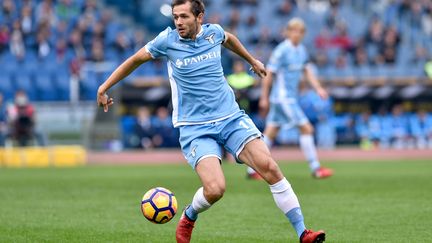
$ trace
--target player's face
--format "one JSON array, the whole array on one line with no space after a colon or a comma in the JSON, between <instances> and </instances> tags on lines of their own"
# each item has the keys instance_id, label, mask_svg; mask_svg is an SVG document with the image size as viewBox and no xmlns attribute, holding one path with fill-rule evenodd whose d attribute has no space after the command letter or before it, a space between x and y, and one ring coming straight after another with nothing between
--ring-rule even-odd
<instances>
[{"instance_id":1,"label":"player's face","mask_svg":"<svg viewBox=\"0 0 432 243\"><path fill-rule=\"evenodd\" d=\"M191 2L187 2L184 4L174 6L172 12L176 28L179 34L182 38L187 38L194 39L199 31L199 27L201 23L203 15L202 13L200 14L196 17L194 16L191 10Z\"/></svg>"},{"instance_id":2,"label":"player's face","mask_svg":"<svg viewBox=\"0 0 432 243\"><path fill-rule=\"evenodd\" d=\"M288 29L288 37L294 45L295 45L299 44L302 40L304 36L304 32L305 32L303 28L297 27L292 27Z\"/></svg>"}]
</instances>

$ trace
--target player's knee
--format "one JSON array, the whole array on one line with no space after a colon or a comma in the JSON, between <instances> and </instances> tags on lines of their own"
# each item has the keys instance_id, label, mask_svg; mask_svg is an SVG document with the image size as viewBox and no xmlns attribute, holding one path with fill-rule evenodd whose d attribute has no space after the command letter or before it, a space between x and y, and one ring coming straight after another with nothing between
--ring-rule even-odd
<instances>
[{"instance_id":1,"label":"player's knee","mask_svg":"<svg viewBox=\"0 0 432 243\"><path fill-rule=\"evenodd\" d=\"M314 133L314 129L312 125L309 123L306 124L300 127L300 130L302 134L309 135Z\"/></svg>"},{"instance_id":2,"label":"player's knee","mask_svg":"<svg viewBox=\"0 0 432 243\"><path fill-rule=\"evenodd\" d=\"M273 184L278 182L279 181L284 177L277 163L270 157L269 157L267 162L266 162L264 167L262 169L261 173L263 177L269 184Z\"/></svg>"},{"instance_id":3,"label":"player's knee","mask_svg":"<svg viewBox=\"0 0 432 243\"><path fill-rule=\"evenodd\" d=\"M204 186L204 192L207 200L211 203L215 202L221 198L222 198L225 191L225 183L219 182L213 182L209 184Z\"/></svg>"}]
</instances>

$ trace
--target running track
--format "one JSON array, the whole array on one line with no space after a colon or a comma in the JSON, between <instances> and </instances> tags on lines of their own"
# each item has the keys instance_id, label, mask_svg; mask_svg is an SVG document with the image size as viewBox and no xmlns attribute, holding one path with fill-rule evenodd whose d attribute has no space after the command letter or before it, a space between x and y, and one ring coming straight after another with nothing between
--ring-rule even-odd
<instances>
[{"instance_id":1,"label":"running track","mask_svg":"<svg viewBox=\"0 0 432 243\"><path fill-rule=\"evenodd\" d=\"M319 156L321 160L325 162L338 161L350 161L354 162L367 161L417 160L430 160L432 163L432 150L418 150L414 149L406 150L374 150L366 151L355 148L340 148L333 150L323 150L319 151ZM187 164L180 150L174 149L172 150L131 151L121 152L98 152L92 151L88 152L88 163L91 164L180 164L182 163ZM272 156L278 161L298 162L305 160L300 150L295 148L279 148L275 149L272 149Z\"/></svg>"}]
</instances>

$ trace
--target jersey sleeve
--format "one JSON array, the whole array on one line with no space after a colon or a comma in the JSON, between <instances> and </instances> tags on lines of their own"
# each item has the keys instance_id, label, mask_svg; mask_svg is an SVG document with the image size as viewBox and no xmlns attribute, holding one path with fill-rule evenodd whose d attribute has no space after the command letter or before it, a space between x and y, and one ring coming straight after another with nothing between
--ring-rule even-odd
<instances>
[{"instance_id":1,"label":"jersey sleeve","mask_svg":"<svg viewBox=\"0 0 432 243\"><path fill-rule=\"evenodd\" d=\"M220 43L222 44L226 41L226 37L224 29L218 24L213 24L213 25L216 30L215 37L215 41L216 43Z\"/></svg>"},{"instance_id":2,"label":"jersey sleeve","mask_svg":"<svg viewBox=\"0 0 432 243\"><path fill-rule=\"evenodd\" d=\"M146 50L150 53L153 58L157 58L161 57L166 56L168 39L168 35L171 29L168 26L168 28L161 32L156 38L149 42L145 45Z\"/></svg>"},{"instance_id":3,"label":"jersey sleeve","mask_svg":"<svg viewBox=\"0 0 432 243\"><path fill-rule=\"evenodd\" d=\"M303 68L305 69L307 67L311 67L311 63L312 65L310 58L310 56L306 48L304 47L303 46L304 52L304 57Z\"/></svg>"},{"instance_id":4,"label":"jersey sleeve","mask_svg":"<svg viewBox=\"0 0 432 243\"><path fill-rule=\"evenodd\" d=\"M279 68L280 70L282 59L283 53L281 48L276 48L272 53L269 60L267 64L267 69L274 73L276 73Z\"/></svg>"}]
</instances>

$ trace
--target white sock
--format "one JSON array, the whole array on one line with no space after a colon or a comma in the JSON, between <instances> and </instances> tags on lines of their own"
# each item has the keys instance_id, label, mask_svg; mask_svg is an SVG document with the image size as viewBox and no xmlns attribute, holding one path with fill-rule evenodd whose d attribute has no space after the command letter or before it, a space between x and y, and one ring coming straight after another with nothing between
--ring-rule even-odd
<instances>
[{"instance_id":1,"label":"white sock","mask_svg":"<svg viewBox=\"0 0 432 243\"><path fill-rule=\"evenodd\" d=\"M300 138L300 146L305 157L309 164L309 166L312 172L313 172L320 168L320 163L318 160L316 149L314 142L313 136L308 134L309 135L301 135Z\"/></svg>"},{"instance_id":2,"label":"white sock","mask_svg":"<svg viewBox=\"0 0 432 243\"><path fill-rule=\"evenodd\" d=\"M300 207L298 199L293 190L290 184L287 180L286 178L285 178L280 181L272 185L270 185L270 189L272 193L277 206L281 209L284 214L288 213L291 209Z\"/></svg>"},{"instance_id":3,"label":"white sock","mask_svg":"<svg viewBox=\"0 0 432 243\"><path fill-rule=\"evenodd\" d=\"M247 172L248 174L252 174L256 173L254 169L248 166L247 168Z\"/></svg>"},{"instance_id":4,"label":"white sock","mask_svg":"<svg viewBox=\"0 0 432 243\"><path fill-rule=\"evenodd\" d=\"M297 234L299 238L306 228L304 222L303 214L302 213L297 196L295 194L290 184L285 177L282 180L272 185L270 185L270 189L273 195L275 201L277 205L282 211L291 223Z\"/></svg>"},{"instance_id":5,"label":"white sock","mask_svg":"<svg viewBox=\"0 0 432 243\"><path fill-rule=\"evenodd\" d=\"M211 207L211 204L205 199L203 191L203 187L200 187L195 194L193 198L192 202L190 206L186 208L185 213L188 217L190 219L194 221L198 219L198 214L206 210Z\"/></svg>"},{"instance_id":6,"label":"white sock","mask_svg":"<svg viewBox=\"0 0 432 243\"><path fill-rule=\"evenodd\" d=\"M194 210L198 213L200 213L206 210L211 207L211 205L206 199L203 192L203 187L200 187L195 194L193 198L191 206L192 206Z\"/></svg>"},{"instance_id":7,"label":"white sock","mask_svg":"<svg viewBox=\"0 0 432 243\"><path fill-rule=\"evenodd\" d=\"M273 143L272 140L270 140L267 136L263 135L263 138L262 138L264 142L270 150L270 148L271 148Z\"/></svg>"}]
</instances>

